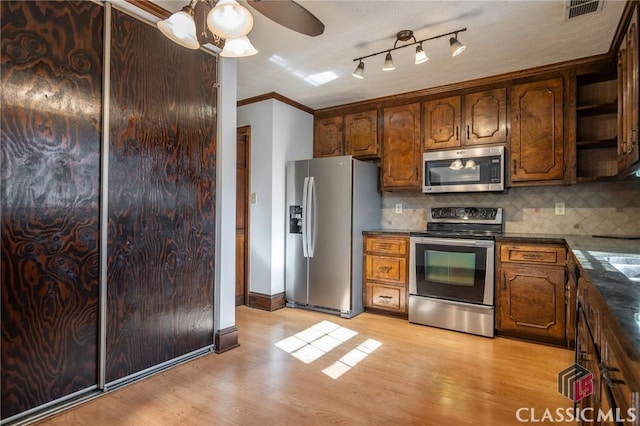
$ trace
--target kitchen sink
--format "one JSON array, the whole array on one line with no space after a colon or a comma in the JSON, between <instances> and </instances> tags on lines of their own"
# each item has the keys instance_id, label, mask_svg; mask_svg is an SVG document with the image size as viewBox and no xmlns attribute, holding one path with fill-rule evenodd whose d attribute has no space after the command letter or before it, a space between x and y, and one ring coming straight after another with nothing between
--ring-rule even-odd
<instances>
[{"instance_id":1,"label":"kitchen sink","mask_svg":"<svg viewBox=\"0 0 640 426\"><path fill-rule=\"evenodd\" d=\"M606 258L607 261L620 272L631 280L640 282L640 257L622 256L615 256Z\"/></svg>"}]
</instances>

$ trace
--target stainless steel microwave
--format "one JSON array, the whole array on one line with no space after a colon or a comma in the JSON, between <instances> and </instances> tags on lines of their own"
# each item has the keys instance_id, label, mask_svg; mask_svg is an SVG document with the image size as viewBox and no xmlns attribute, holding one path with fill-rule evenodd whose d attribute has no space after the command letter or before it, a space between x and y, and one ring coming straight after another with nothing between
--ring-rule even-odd
<instances>
[{"instance_id":1,"label":"stainless steel microwave","mask_svg":"<svg viewBox=\"0 0 640 426\"><path fill-rule=\"evenodd\" d=\"M504 191L504 145L484 147L427 152L423 153L423 192L428 193Z\"/></svg>"}]
</instances>

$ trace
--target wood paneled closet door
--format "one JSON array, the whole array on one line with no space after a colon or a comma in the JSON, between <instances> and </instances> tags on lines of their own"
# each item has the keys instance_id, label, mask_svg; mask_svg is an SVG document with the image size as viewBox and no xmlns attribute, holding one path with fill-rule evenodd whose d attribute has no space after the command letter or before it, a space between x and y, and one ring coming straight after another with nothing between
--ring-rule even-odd
<instances>
[{"instance_id":1,"label":"wood paneled closet door","mask_svg":"<svg viewBox=\"0 0 640 426\"><path fill-rule=\"evenodd\" d=\"M1 413L3 421L25 411L96 386L98 373L97 362L99 270L99 202L103 44L103 8L96 3L83 1L64 2L46 1L1 1L1 70L2 104L0 120L1 254Z\"/></svg>"},{"instance_id":2,"label":"wood paneled closet door","mask_svg":"<svg viewBox=\"0 0 640 426\"><path fill-rule=\"evenodd\" d=\"M110 107L108 245L107 334L106 382L110 383L214 344L214 269L217 64L216 57L201 50L185 49L165 37L155 28L114 9L112 17Z\"/></svg>"}]
</instances>

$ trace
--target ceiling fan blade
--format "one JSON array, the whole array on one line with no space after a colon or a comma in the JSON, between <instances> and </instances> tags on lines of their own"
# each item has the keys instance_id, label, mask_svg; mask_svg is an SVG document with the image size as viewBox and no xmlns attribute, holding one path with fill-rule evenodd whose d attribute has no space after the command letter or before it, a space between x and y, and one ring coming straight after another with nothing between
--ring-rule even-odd
<instances>
[{"instance_id":1,"label":"ceiling fan blade","mask_svg":"<svg viewBox=\"0 0 640 426\"><path fill-rule=\"evenodd\" d=\"M267 18L285 27L297 32L314 37L320 35L324 32L324 24L309 11L297 3L291 0L248 0L247 3Z\"/></svg>"}]
</instances>

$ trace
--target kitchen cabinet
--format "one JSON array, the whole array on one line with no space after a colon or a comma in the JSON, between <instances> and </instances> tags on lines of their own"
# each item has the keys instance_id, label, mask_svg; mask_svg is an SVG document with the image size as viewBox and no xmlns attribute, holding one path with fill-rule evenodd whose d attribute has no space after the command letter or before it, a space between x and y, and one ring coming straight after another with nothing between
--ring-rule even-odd
<instances>
[{"instance_id":1,"label":"kitchen cabinet","mask_svg":"<svg viewBox=\"0 0 640 426\"><path fill-rule=\"evenodd\" d=\"M638 145L640 120L639 119L639 84L640 72L639 65L638 6L636 6L624 38L619 49L618 60L618 117L619 123L617 155L619 173L628 174L639 167L639 149Z\"/></svg>"},{"instance_id":2,"label":"kitchen cabinet","mask_svg":"<svg viewBox=\"0 0 640 426\"><path fill-rule=\"evenodd\" d=\"M343 124L344 120L343 116L338 116L314 120L314 139L313 154L314 158L344 155L344 135Z\"/></svg>"},{"instance_id":3,"label":"kitchen cabinet","mask_svg":"<svg viewBox=\"0 0 640 426\"><path fill-rule=\"evenodd\" d=\"M404 189L421 189L421 154L420 131L420 102L387 108L384 109L383 147L381 177L383 190Z\"/></svg>"},{"instance_id":4,"label":"kitchen cabinet","mask_svg":"<svg viewBox=\"0 0 640 426\"><path fill-rule=\"evenodd\" d=\"M496 295L497 310L496 329L498 334L506 335L562 345L567 345L567 299L568 293L566 279L566 248L562 245L541 243L537 244L529 243L524 244L505 242L498 242L499 256Z\"/></svg>"},{"instance_id":5,"label":"kitchen cabinet","mask_svg":"<svg viewBox=\"0 0 640 426\"><path fill-rule=\"evenodd\" d=\"M511 121L510 153L511 163L509 168L511 185L538 183L557 183L563 181L565 169L564 160L563 107L563 82L561 77L552 79L514 85L511 89L510 101Z\"/></svg>"},{"instance_id":6,"label":"kitchen cabinet","mask_svg":"<svg viewBox=\"0 0 640 426\"><path fill-rule=\"evenodd\" d=\"M463 97L456 96L428 101L423 104L423 111L425 131L423 151L464 146L500 143L505 143L507 139L506 110L507 98L506 89L502 88L469 94Z\"/></svg>"},{"instance_id":7,"label":"kitchen cabinet","mask_svg":"<svg viewBox=\"0 0 640 426\"><path fill-rule=\"evenodd\" d=\"M604 301L593 283L583 275L578 282L577 336L576 353L576 362L592 374L593 392L586 397L577 401L577 408L583 410L592 409L594 413L611 411L619 419L630 419L623 424L640 425L638 410L640 406L640 383L637 370L637 358L631 344L615 319L608 310ZM622 424L614 421L600 423L603 424ZM635 416L628 416L633 411Z\"/></svg>"},{"instance_id":8,"label":"kitchen cabinet","mask_svg":"<svg viewBox=\"0 0 640 426\"><path fill-rule=\"evenodd\" d=\"M364 305L366 310L384 312L403 316L407 316L408 286L408 258L409 238L404 236L396 235L369 234L365 233L364 238Z\"/></svg>"},{"instance_id":9,"label":"kitchen cabinet","mask_svg":"<svg viewBox=\"0 0 640 426\"><path fill-rule=\"evenodd\" d=\"M345 155L351 155L356 158L363 159L378 157L378 122L377 118L378 114L377 110L372 110L359 113L349 114L345 116Z\"/></svg>"},{"instance_id":10,"label":"kitchen cabinet","mask_svg":"<svg viewBox=\"0 0 640 426\"><path fill-rule=\"evenodd\" d=\"M615 73L605 72L582 75L577 77L576 100L576 179L581 182L609 176L615 176L618 172L617 156L618 134L618 83Z\"/></svg>"},{"instance_id":11,"label":"kitchen cabinet","mask_svg":"<svg viewBox=\"0 0 640 426\"><path fill-rule=\"evenodd\" d=\"M378 129L378 111L374 109L361 112L322 118L316 118L314 122L314 158L349 155L359 159L373 159L379 157Z\"/></svg>"}]
</instances>

